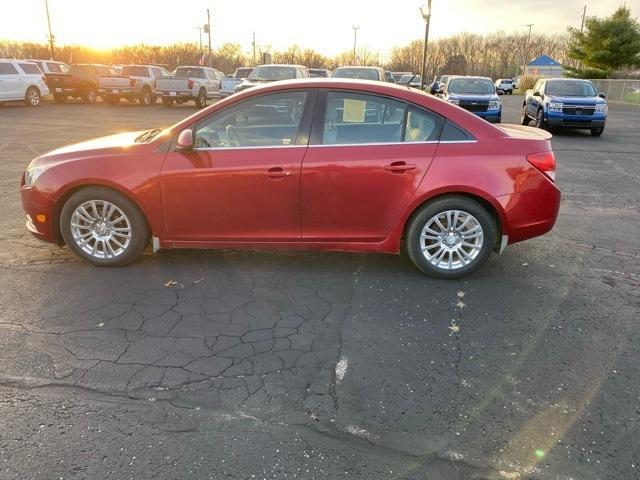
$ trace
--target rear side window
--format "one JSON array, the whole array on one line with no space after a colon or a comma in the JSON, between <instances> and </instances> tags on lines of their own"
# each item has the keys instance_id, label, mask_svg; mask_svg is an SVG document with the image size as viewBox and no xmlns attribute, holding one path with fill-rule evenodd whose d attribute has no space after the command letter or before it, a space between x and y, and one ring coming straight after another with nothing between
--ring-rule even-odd
<instances>
[{"instance_id":1,"label":"rear side window","mask_svg":"<svg viewBox=\"0 0 640 480\"><path fill-rule=\"evenodd\" d=\"M444 121L442 117L425 110L414 107L410 107L407 114L405 133L403 142L415 142L436 141L439 139L442 127Z\"/></svg>"},{"instance_id":2,"label":"rear side window","mask_svg":"<svg viewBox=\"0 0 640 480\"><path fill-rule=\"evenodd\" d=\"M0 62L0 75L17 74L18 74L18 72L16 68L10 63Z\"/></svg>"},{"instance_id":3,"label":"rear side window","mask_svg":"<svg viewBox=\"0 0 640 480\"><path fill-rule=\"evenodd\" d=\"M147 67L139 66L124 66L121 73L122 76L132 76L149 77L149 72Z\"/></svg>"},{"instance_id":4,"label":"rear side window","mask_svg":"<svg viewBox=\"0 0 640 480\"><path fill-rule=\"evenodd\" d=\"M37 64L33 63L19 63L20 68L26 73L24 74L42 74L42 72Z\"/></svg>"},{"instance_id":5,"label":"rear side window","mask_svg":"<svg viewBox=\"0 0 640 480\"><path fill-rule=\"evenodd\" d=\"M458 141L471 141L476 139L472 135L465 130L448 120L445 123L440 140L440 141L444 142L449 141L449 142Z\"/></svg>"},{"instance_id":6,"label":"rear side window","mask_svg":"<svg viewBox=\"0 0 640 480\"><path fill-rule=\"evenodd\" d=\"M62 70L61 65L56 63L48 62L46 64L47 68L50 73L63 73Z\"/></svg>"}]
</instances>

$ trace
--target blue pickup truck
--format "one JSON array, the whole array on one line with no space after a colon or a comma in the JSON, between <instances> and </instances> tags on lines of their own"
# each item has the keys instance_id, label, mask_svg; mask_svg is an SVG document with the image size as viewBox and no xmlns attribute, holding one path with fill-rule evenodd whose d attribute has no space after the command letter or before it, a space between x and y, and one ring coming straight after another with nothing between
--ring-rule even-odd
<instances>
[{"instance_id":1,"label":"blue pickup truck","mask_svg":"<svg viewBox=\"0 0 640 480\"><path fill-rule=\"evenodd\" d=\"M490 78L486 77L462 76L452 76L447 79L446 83L440 92L439 96L451 103L459 106L492 123L501 123L502 104L493 82Z\"/></svg>"},{"instance_id":2,"label":"blue pickup truck","mask_svg":"<svg viewBox=\"0 0 640 480\"><path fill-rule=\"evenodd\" d=\"M521 121L522 125L528 125L533 119L536 127L548 130L559 128L588 129L593 136L600 136L604 130L608 109L604 94L598 94L592 83L588 80L555 78L539 79L533 89L526 92L523 104Z\"/></svg>"}]
</instances>

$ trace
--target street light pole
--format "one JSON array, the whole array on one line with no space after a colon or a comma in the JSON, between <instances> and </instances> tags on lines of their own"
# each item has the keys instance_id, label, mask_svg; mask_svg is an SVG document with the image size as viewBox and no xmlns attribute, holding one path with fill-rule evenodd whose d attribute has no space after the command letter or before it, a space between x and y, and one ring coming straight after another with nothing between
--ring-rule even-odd
<instances>
[{"instance_id":1,"label":"street light pole","mask_svg":"<svg viewBox=\"0 0 640 480\"><path fill-rule=\"evenodd\" d=\"M530 40L531 33L531 29L534 24L524 24L523 26L528 28L528 36L525 45L524 53L524 57L522 67L522 76L526 75L525 74L526 64L526 60L528 56L528 48Z\"/></svg>"},{"instance_id":2,"label":"street light pole","mask_svg":"<svg viewBox=\"0 0 640 480\"><path fill-rule=\"evenodd\" d=\"M208 8L207 11L207 22L208 44L208 66L212 68L212 62L211 43L211 33L210 16L210 12Z\"/></svg>"},{"instance_id":3,"label":"street light pole","mask_svg":"<svg viewBox=\"0 0 640 480\"><path fill-rule=\"evenodd\" d=\"M429 31L430 24L431 10L431 6L432 0L428 0L427 4L423 5L420 9L422 15L425 22L425 33L422 64L421 79L422 86L426 81L427 55L427 51Z\"/></svg>"},{"instance_id":4,"label":"street light pole","mask_svg":"<svg viewBox=\"0 0 640 480\"><path fill-rule=\"evenodd\" d=\"M354 36L353 53L353 59L354 65L356 64L357 60L356 52L357 40L357 30L360 28L359 25L353 25L352 28L354 32Z\"/></svg>"},{"instance_id":5,"label":"street light pole","mask_svg":"<svg viewBox=\"0 0 640 480\"><path fill-rule=\"evenodd\" d=\"M202 54L202 33L203 27L196 27L199 31L199 53Z\"/></svg>"},{"instance_id":6,"label":"street light pole","mask_svg":"<svg viewBox=\"0 0 640 480\"><path fill-rule=\"evenodd\" d=\"M255 66L256 62L256 35L254 31L253 33L252 45L253 49L253 63Z\"/></svg>"},{"instance_id":7,"label":"street light pole","mask_svg":"<svg viewBox=\"0 0 640 480\"><path fill-rule=\"evenodd\" d=\"M45 0L45 7L48 25L49 37L49 44L51 52L51 58L53 61L55 56L54 43L54 37L52 33L48 4L48 0Z\"/></svg>"}]
</instances>

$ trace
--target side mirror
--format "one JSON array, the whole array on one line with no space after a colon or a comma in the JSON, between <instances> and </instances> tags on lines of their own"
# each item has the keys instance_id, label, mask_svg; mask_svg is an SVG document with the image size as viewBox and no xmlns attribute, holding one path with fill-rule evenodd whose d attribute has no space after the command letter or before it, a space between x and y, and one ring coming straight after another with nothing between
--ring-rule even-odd
<instances>
[{"instance_id":1,"label":"side mirror","mask_svg":"<svg viewBox=\"0 0 640 480\"><path fill-rule=\"evenodd\" d=\"M179 135L177 142L177 151L189 151L193 149L194 144L193 133L191 129L184 129Z\"/></svg>"},{"instance_id":2,"label":"side mirror","mask_svg":"<svg viewBox=\"0 0 640 480\"><path fill-rule=\"evenodd\" d=\"M604 92L600 92L599 94L598 92L598 97L603 98L601 99L606 99L606 94Z\"/></svg>"}]
</instances>

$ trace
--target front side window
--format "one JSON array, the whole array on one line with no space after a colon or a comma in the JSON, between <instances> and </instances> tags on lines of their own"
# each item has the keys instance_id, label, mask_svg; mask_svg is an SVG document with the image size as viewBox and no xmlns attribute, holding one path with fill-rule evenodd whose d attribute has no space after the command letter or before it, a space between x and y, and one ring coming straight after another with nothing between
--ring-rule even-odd
<instances>
[{"instance_id":1,"label":"front side window","mask_svg":"<svg viewBox=\"0 0 640 480\"><path fill-rule=\"evenodd\" d=\"M406 105L402 102L384 97L365 94L345 92L328 92L327 97L322 144L332 145L337 144L390 143L402 141Z\"/></svg>"},{"instance_id":2,"label":"front side window","mask_svg":"<svg viewBox=\"0 0 640 480\"><path fill-rule=\"evenodd\" d=\"M208 118L198 125L195 132L194 146L201 149L214 148L262 147L285 146L295 145L296 138L299 130L308 92L287 92L260 96L253 98L219 112Z\"/></svg>"},{"instance_id":3,"label":"front side window","mask_svg":"<svg viewBox=\"0 0 640 480\"><path fill-rule=\"evenodd\" d=\"M47 68L50 73L63 73L62 70L61 65L56 63L51 62L47 62L46 64Z\"/></svg>"},{"instance_id":4,"label":"front side window","mask_svg":"<svg viewBox=\"0 0 640 480\"><path fill-rule=\"evenodd\" d=\"M37 64L33 63L19 63L18 65L21 67L25 74L42 74L42 72Z\"/></svg>"}]
</instances>

